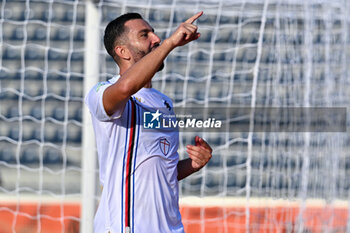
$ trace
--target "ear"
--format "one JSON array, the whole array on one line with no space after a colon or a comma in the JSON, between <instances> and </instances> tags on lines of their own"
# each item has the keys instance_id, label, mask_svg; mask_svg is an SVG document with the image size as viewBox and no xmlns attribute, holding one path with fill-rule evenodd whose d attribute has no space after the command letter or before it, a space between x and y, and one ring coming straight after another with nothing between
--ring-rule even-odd
<instances>
[{"instance_id":1,"label":"ear","mask_svg":"<svg viewBox=\"0 0 350 233\"><path fill-rule=\"evenodd\" d=\"M130 60L131 57L129 51L125 46L119 45L115 47L114 50L118 57L122 59L123 60Z\"/></svg>"}]
</instances>

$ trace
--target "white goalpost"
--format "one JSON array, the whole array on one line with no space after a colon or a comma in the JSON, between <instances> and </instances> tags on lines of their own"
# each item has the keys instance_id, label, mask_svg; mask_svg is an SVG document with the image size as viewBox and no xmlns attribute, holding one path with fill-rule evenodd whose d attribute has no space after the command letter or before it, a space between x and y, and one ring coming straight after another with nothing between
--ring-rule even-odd
<instances>
[{"instance_id":1,"label":"white goalpost","mask_svg":"<svg viewBox=\"0 0 350 233\"><path fill-rule=\"evenodd\" d=\"M96 183L98 179L96 175L97 164L96 159L97 158L95 141L93 129L89 111L85 104L83 107L83 136L82 145L83 149L82 160L82 186L81 190L82 196L82 202L80 226L80 232L93 233L93 220L97 202L95 197L96 193ZM86 12L85 33L85 48L90 48L85 50L85 61L84 68L85 66L84 79L84 93L87 93L99 80L99 59L100 37L99 23L100 15L96 7L92 1L86 1L85 12Z\"/></svg>"},{"instance_id":2,"label":"white goalpost","mask_svg":"<svg viewBox=\"0 0 350 233\"><path fill-rule=\"evenodd\" d=\"M181 158L187 157L185 150L186 144L192 144L195 134L204 137L214 149L213 157L205 168L180 182L180 210L186 232L349 232L350 165L348 124L349 86L350 6L346 0L325 1L275 0L100 0L3 0L0 4L0 230L8 232L84 232L93 232L93 220L100 194L95 139L88 111L84 103L84 94L96 83L109 78L118 73L118 67L105 51L102 40L105 26L109 21L126 12L138 12L148 21L162 39L168 37L182 21L200 10L205 12L197 21L201 36L197 41L176 49L165 60L165 67L153 78L153 87L169 96L177 109L203 108L209 113L225 115L225 128L219 131L193 132L181 129L179 154Z\"/></svg>"}]
</instances>

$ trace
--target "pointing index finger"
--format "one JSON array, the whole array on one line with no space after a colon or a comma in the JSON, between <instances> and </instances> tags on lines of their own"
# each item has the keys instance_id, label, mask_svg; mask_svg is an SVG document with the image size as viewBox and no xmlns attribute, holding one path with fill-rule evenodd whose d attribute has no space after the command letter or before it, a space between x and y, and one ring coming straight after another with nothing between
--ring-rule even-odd
<instances>
[{"instance_id":1,"label":"pointing index finger","mask_svg":"<svg viewBox=\"0 0 350 233\"><path fill-rule=\"evenodd\" d=\"M186 23L190 23L191 24L200 17L203 13L203 11L201 11L191 17L184 22Z\"/></svg>"}]
</instances>

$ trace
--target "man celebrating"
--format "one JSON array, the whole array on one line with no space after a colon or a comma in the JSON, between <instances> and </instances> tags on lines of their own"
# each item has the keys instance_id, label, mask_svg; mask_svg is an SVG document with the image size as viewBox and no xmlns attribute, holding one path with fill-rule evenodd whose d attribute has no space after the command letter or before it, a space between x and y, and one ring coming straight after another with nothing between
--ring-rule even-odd
<instances>
[{"instance_id":1,"label":"man celebrating","mask_svg":"<svg viewBox=\"0 0 350 233\"><path fill-rule=\"evenodd\" d=\"M117 18L109 23L105 29L104 42L106 50L113 58L119 67L120 74L105 82L100 82L92 88L86 97L86 103L91 113L96 138L100 170L100 181L103 188L101 199L94 221L94 232L99 233L133 232L138 233L161 232L184 232L178 202L178 181L199 170L206 165L212 156L212 149L202 138L195 136L195 145L187 145L187 151L189 158L179 161L178 149L179 137L177 129L154 129L150 130L142 128L142 116L150 109L164 109L162 113L167 114L174 114L171 101L168 97L151 87L151 80L155 73L163 68L163 61L174 48L184 45L201 37L193 23L204 13L199 12L181 24L173 34L161 43L160 38L154 33L154 29L137 13L128 13Z\"/></svg>"}]
</instances>

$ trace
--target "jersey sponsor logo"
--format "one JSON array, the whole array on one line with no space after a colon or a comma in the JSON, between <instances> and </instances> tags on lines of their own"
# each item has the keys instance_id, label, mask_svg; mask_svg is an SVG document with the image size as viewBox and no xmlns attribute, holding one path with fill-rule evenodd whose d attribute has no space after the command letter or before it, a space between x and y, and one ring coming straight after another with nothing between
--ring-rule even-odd
<instances>
[{"instance_id":1,"label":"jersey sponsor logo","mask_svg":"<svg viewBox=\"0 0 350 233\"><path fill-rule=\"evenodd\" d=\"M162 137L159 141L159 145L161 152L165 155L167 155L170 149L170 143L167 139L163 138Z\"/></svg>"}]
</instances>

